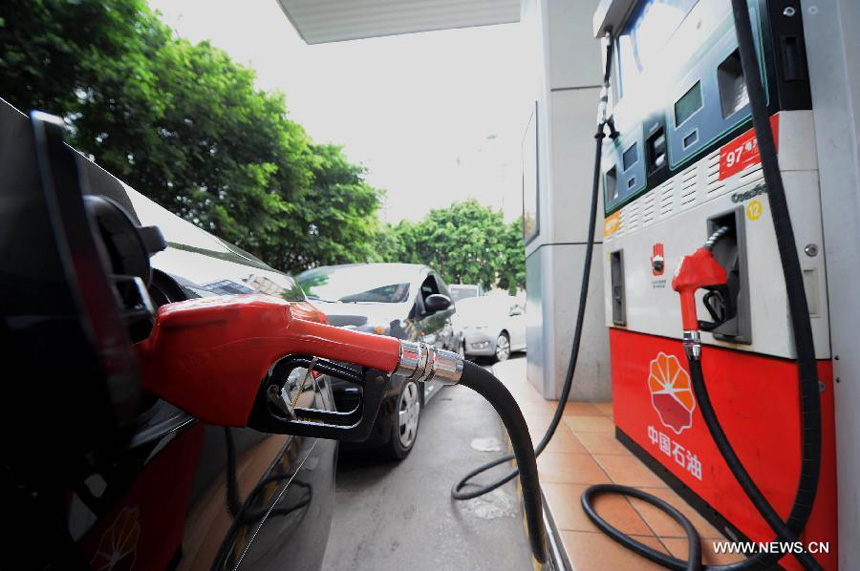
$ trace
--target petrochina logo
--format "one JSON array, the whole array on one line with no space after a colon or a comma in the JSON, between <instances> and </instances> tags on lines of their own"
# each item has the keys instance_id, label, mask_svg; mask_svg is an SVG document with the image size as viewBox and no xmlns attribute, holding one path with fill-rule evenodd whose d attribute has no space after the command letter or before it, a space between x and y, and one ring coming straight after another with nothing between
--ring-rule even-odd
<instances>
[{"instance_id":1,"label":"petrochina logo","mask_svg":"<svg viewBox=\"0 0 860 571\"><path fill-rule=\"evenodd\" d=\"M696 404L690 381L689 374L683 369L675 356L660 352L655 359L650 362L650 373L648 381L652 405L664 426L671 429L678 435L692 426L692 417Z\"/></svg>"}]
</instances>

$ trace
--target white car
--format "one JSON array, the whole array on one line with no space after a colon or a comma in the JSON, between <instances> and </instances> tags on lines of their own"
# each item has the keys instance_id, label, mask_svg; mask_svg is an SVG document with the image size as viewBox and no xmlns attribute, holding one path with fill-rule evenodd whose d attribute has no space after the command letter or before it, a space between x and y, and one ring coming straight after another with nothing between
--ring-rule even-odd
<instances>
[{"instance_id":1,"label":"white car","mask_svg":"<svg viewBox=\"0 0 860 571\"><path fill-rule=\"evenodd\" d=\"M523 305L517 298L507 295L493 295L465 299L457 303L457 312L452 319L455 330L461 333L462 345L459 351L468 357L488 356L500 361L506 360L513 351L526 351L526 325Z\"/></svg>"},{"instance_id":2,"label":"white car","mask_svg":"<svg viewBox=\"0 0 860 571\"><path fill-rule=\"evenodd\" d=\"M452 284L448 286L452 299L455 303L470 298L483 296L484 294L483 288L479 285L465 284Z\"/></svg>"}]
</instances>

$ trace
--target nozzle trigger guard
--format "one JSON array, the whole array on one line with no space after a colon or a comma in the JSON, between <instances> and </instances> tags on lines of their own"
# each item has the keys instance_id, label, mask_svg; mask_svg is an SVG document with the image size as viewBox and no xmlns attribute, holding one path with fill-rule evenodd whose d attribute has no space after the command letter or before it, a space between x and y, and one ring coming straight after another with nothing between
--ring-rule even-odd
<instances>
[{"instance_id":1,"label":"nozzle trigger guard","mask_svg":"<svg viewBox=\"0 0 860 571\"><path fill-rule=\"evenodd\" d=\"M293 355L283 358L274 365L265 378L255 400L247 425L262 432L285 434L350 441L361 441L369 438L391 376L379 370L362 367L354 368L326 360L304 355ZM278 403L275 399L287 383L292 372L297 368L312 369L321 374L361 386L362 394L358 404L353 410L344 412L323 410L298 406L290 407L291 402ZM327 382L323 376L314 383ZM313 388L315 384L308 384L307 388Z\"/></svg>"},{"instance_id":2,"label":"nozzle trigger guard","mask_svg":"<svg viewBox=\"0 0 860 571\"><path fill-rule=\"evenodd\" d=\"M729 289L727 285L721 285L703 288L707 290L703 298L703 304L710 315L713 321L698 320L699 328L704 331L712 331L728 321L730 319L735 316L735 310L731 302L731 297Z\"/></svg>"}]
</instances>

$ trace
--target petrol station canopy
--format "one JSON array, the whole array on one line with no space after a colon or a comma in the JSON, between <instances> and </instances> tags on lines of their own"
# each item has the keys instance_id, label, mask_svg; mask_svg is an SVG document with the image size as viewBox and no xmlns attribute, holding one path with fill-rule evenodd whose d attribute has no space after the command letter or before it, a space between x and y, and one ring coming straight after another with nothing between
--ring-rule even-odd
<instances>
[{"instance_id":1,"label":"petrol station canopy","mask_svg":"<svg viewBox=\"0 0 860 571\"><path fill-rule=\"evenodd\" d=\"M408 33L519 22L520 18L520 0L278 0L281 7L303 39L309 44L316 44Z\"/></svg>"}]
</instances>

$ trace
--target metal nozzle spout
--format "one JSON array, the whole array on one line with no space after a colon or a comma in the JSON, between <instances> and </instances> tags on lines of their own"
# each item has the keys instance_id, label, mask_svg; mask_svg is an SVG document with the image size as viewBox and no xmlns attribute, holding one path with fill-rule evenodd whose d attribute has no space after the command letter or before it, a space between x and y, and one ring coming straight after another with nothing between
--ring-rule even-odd
<instances>
[{"instance_id":1,"label":"metal nozzle spout","mask_svg":"<svg viewBox=\"0 0 860 571\"><path fill-rule=\"evenodd\" d=\"M697 330L685 330L683 333L683 344L687 358L689 359L698 361L701 357L701 343L700 332Z\"/></svg>"},{"instance_id":2,"label":"metal nozzle spout","mask_svg":"<svg viewBox=\"0 0 860 571\"><path fill-rule=\"evenodd\" d=\"M463 370L463 361L458 354L448 351L438 349L420 342L401 341L400 358L398 365L393 374L401 375L411 380L422 381L438 381L444 384L457 384L460 380Z\"/></svg>"}]
</instances>

